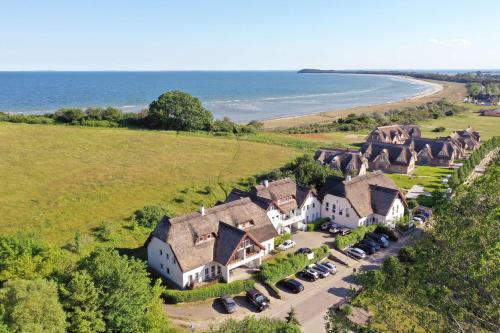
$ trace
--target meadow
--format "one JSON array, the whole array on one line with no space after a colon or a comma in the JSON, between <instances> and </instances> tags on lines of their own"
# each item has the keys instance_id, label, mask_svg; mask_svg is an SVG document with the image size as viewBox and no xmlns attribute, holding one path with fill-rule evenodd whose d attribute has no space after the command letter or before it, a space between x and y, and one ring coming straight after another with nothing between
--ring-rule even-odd
<instances>
[{"instance_id":1,"label":"meadow","mask_svg":"<svg viewBox=\"0 0 500 333\"><path fill-rule=\"evenodd\" d=\"M225 193L242 178L280 166L293 159L297 152L287 147L204 135L178 134L174 132L120 129L0 123L0 173L2 177L0 189L0 234L29 233L59 246L65 245L72 240L77 230L83 235L85 247L90 247L97 241L91 236L92 230L103 222L111 224L112 245L128 247L141 245L145 239L146 230L129 230L127 220L134 211L148 204L162 203L174 216L199 209L201 205L209 206L225 198Z\"/></svg>"}]
</instances>

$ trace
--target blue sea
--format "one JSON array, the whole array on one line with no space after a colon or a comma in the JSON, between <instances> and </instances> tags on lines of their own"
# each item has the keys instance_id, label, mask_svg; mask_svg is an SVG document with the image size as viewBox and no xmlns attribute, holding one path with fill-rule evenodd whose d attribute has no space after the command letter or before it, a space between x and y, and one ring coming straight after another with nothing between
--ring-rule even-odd
<instances>
[{"instance_id":1,"label":"blue sea","mask_svg":"<svg viewBox=\"0 0 500 333\"><path fill-rule=\"evenodd\" d=\"M374 75L328 74L299 74L293 71L178 71L166 72L0 72L0 111L7 112L39 113L52 112L62 107L116 106L124 111L137 112L144 108L162 93L169 90L183 90L199 98L208 109L218 118L228 117L237 122L310 114L352 107L392 102L432 91L433 87L425 82L398 77Z\"/></svg>"}]
</instances>

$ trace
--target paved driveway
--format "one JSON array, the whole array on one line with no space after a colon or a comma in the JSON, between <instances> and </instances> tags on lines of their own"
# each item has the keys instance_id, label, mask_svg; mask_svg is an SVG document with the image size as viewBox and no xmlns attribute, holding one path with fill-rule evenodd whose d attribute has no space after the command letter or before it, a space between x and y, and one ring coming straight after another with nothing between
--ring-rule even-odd
<instances>
[{"instance_id":1,"label":"paved driveway","mask_svg":"<svg viewBox=\"0 0 500 333\"><path fill-rule=\"evenodd\" d=\"M296 310L303 332L308 333L324 332L324 316L328 308L332 307L349 295L351 288L359 287L353 283L353 268L367 270L378 268L387 256L396 255L400 248L407 243L412 235L400 239L398 243L392 243L388 249L384 249L364 260L357 261L353 259L348 260L351 267L346 267L336 263L338 274L313 282L301 281L306 289L300 294L291 294L283 290L281 292L282 300L268 296L271 300L271 307L266 311L259 313L247 302L244 296L236 296L235 300L240 306L236 313L229 315L224 313L223 308L217 300L193 304L165 305L165 310L169 317L177 324L188 326L192 324L196 331L201 331L211 324L215 324L229 318L240 319L247 315L264 316L275 318L285 318L292 305ZM293 235L298 247L317 247L325 243L330 244L334 241L327 233L317 232L303 232ZM336 250L332 250L332 254L345 257ZM258 284L257 288L265 293L266 289Z\"/></svg>"}]
</instances>

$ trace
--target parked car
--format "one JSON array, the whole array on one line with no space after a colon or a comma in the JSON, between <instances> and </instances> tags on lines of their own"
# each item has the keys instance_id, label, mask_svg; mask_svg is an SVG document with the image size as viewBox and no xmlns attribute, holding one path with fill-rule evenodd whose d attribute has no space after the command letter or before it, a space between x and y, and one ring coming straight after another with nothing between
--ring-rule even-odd
<instances>
[{"instance_id":1,"label":"parked car","mask_svg":"<svg viewBox=\"0 0 500 333\"><path fill-rule=\"evenodd\" d=\"M330 273L330 269L318 263L313 266L313 269L317 269L315 270L320 271L322 272L327 274L326 275L327 277Z\"/></svg>"},{"instance_id":2,"label":"parked car","mask_svg":"<svg viewBox=\"0 0 500 333\"><path fill-rule=\"evenodd\" d=\"M365 244L373 248L377 251L380 250L381 246L374 240L368 237L366 237L359 243L364 244Z\"/></svg>"},{"instance_id":3,"label":"parked car","mask_svg":"<svg viewBox=\"0 0 500 333\"><path fill-rule=\"evenodd\" d=\"M304 290L304 286L298 281L294 279L284 279L280 281L279 280L279 284L294 293L299 293Z\"/></svg>"},{"instance_id":4,"label":"parked car","mask_svg":"<svg viewBox=\"0 0 500 333\"><path fill-rule=\"evenodd\" d=\"M359 243L354 246L354 247L362 250L367 254L370 255L375 253L377 251L374 248L368 245L360 243Z\"/></svg>"},{"instance_id":5,"label":"parked car","mask_svg":"<svg viewBox=\"0 0 500 333\"><path fill-rule=\"evenodd\" d=\"M336 269L335 265L328 263L318 263L317 265L324 268L328 270L329 273L333 275L334 274L336 273ZM329 264L331 265L326 265Z\"/></svg>"},{"instance_id":6,"label":"parked car","mask_svg":"<svg viewBox=\"0 0 500 333\"><path fill-rule=\"evenodd\" d=\"M318 267L315 265L310 265L310 269L317 273L320 278L326 278L329 274L328 270L325 269L327 268L322 268Z\"/></svg>"},{"instance_id":7,"label":"parked car","mask_svg":"<svg viewBox=\"0 0 500 333\"><path fill-rule=\"evenodd\" d=\"M269 299L263 295L260 291L254 288L247 290L246 295L248 301L256 307L258 311L263 311L269 308Z\"/></svg>"},{"instance_id":8,"label":"parked car","mask_svg":"<svg viewBox=\"0 0 500 333\"><path fill-rule=\"evenodd\" d=\"M423 220L424 222L428 220L428 219L425 215L421 214L417 214L413 216L416 217L417 217Z\"/></svg>"},{"instance_id":9,"label":"parked car","mask_svg":"<svg viewBox=\"0 0 500 333\"><path fill-rule=\"evenodd\" d=\"M326 261L327 262L323 262L322 264L327 267L331 270L336 272L337 268L336 265L330 262Z\"/></svg>"},{"instance_id":10,"label":"parked car","mask_svg":"<svg viewBox=\"0 0 500 333\"><path fill-rule=\"evenodd\" d=\"M306 248L300 248L294 253L297 254L308 254L312 253L312 250L310 248L304 247Z\"/></svg>"},{"instance_id":11,"label":"parked car","mask_svg":"<svg viewBox=\"0 0 500 333\"><path fill-rule=\"evenodd\" d=\"M316 281L318 278L318 274L315 272L311 270L306 269L298 273L298 276L307 281L312 282Z\"/></svg>"},{"instance_id":12,"label":"parked car","mask_svg":"<svg viewBox=\"0 0 500 333\"><path fill-rule=\"evenodd\" d=\"M332 223L330 222L326 222L324 223L320 226L321 231L322 230L325 231L329 230L332 225Z\"/></svg>"},{"instance_id":13,"label":"parked car","mask_svg":"<svg viewBox=\"0 0 500 333\"><path fill-rule=\"evenodd\" d=\"M389 247L389 242L384 236L374 233L368 233L367 236L368 237L373 240L378 244L385 248Z\"/></svg>"},{"instance_id":14,"label":"parked car","mask_svg":"<svg viewBox=\"0 0 500 333\"><path fill-rule=\"evenodd\" d=\"M422 223L425 221L421 218L416 216L414 216L413 215L412 220L417 222L418 223Z\"/></svg>"},{"instance_id":15,"label":"parked car","mask_svg":"<svg viewBox=\"0 0 500 333\"><path fill-rule=\"evenodd\" d=\"M319 278L319 274L315 271L308 267L303 270L306 271L311 274L315 276L316 280L317 279Z\"/></svg>"},{"instance_id":16,"label":"parked car","mask_svg":"<svg viewBox=\"0 0 500 333\"><path fill-rule=\"evenodd\" d=\"M363 259L366 257L366 253L362 250L358 248L353 247L346 249L347 254L357 259Z\"/></svg>"},{"instance_id":17,"label":"parked car","mask_svg":"<svg viewBox=\"0 0 500 333\"><path fill-rule=\"evenodd\" d=\"M293 246L297 246L296 245L295 241L291 240L287 240L278 246L278 249L283 251L295 247Z\"/></svg>"},{"instance_id":18,"label":"parked car","mask_svg":"<svg viewBox=\"0 0 500 333\"><path fill-rule=\"evenodd\" d=\"M376 231L377 234L388 236L386 237L391 241L398 241L399 238L394 230L389 230L388 232L384 232Z\"/></svg>"},{"instance_id":19,"label":"parked car","mask_svg":"<svg viewBox=\"0 0 500 333\"><path fill-rule=\"evenodd\" d=\"M228 295L222 295L220 299L227 313L230 313L228 314L235 312L237 308L237 305L233 298Z\"/></svg>"},{"instance_id":20,"label":"parked car","mask_svg":"<svg viewBox=\"0 0 500 333\"><path fill-rule=\"evenodd\" d=\"M341 229L342 228L337 225L332 225L329 229L328 231L332 234L335 235L339 233L340 233Z\"/></svg>"},{"instance_id":21,"label":"parked car","mask_svg":"<svg viewBox=\"0 0 500 333\"><path fill-rule=\"evenodd\" d=\"M343 236L347 235L351 233L351 229L350 229L346 227L342 227L344 228L340 228L339 233L339 234Z\"/></svg>"},{"instance_id":22,"label":"parked car","mask_svg":"<svg viewBox=\"0 0 500 333\"><path fill-rule=\"evenodd\" d=\"M417 215L423 215L427 218L430 218L431 214L428 212L422 210L418 210L417 213Z\"/></svg>"}]
</instances>

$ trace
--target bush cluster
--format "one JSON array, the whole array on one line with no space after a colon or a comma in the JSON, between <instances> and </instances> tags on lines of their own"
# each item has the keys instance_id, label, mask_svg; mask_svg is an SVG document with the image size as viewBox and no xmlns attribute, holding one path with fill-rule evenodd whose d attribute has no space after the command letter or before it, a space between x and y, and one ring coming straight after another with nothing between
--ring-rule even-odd
<instances>
[{"instance_id":1,"label":"bush cluster","mask_svg":"<svg viewBox=\"0 0 500 333\"><path fill-rule=\"evenodd\" d=\"M479 148L472 153L464 164L453 173L449 180L448 185L454 190L460 185L466 181L470 174L474 169L489 152L499 147L500 145L500 137L495 136L482 144Z\"/></svg>"},{"instance_id":2,"label":"bush cluster","mask_svg":"<svg viewBox=\"0 0 500 333\"><path fill-rule=\"evenodd\" d=\"M314 259L309 260L305 254L294 254L290 253L285 257L277 258L269 262L262 265L258 274L258 278L262 281L271 285L273 285L280 280L296 273L300 271L310 264L323 259L328 256L329 250L328 246L324 245L322 247L313 249Z\"/></svg>"},{"instance_id":3,"label":"bush cluster","mask_svg":"<svg viewBox=\"0 0 500 333\"><path fill-rule=\"evenodd\" d=\"M343 236L337 236L334 242L335 247L341 250L345 248L362 240L368 232L369 233L375 231L378 225L373 225L365 226L361 226L356 228L352 230L350 234Z\"/></svg>"},{"instance_id":4,"label":"bush cluster","mask_svg":"<svg viewBox=\"0 0 500 333\"><path fill-rule=\"evenodd\" d=\"M450 116L462 112L465 108L443 100L440 101L427 103L419 106L390 110L384 113L366 113L358 115L354 114L350 114L346 117L342 117L330 123L324 124L312 124L286 129L279 130L279 131L294 134L316 133L336 131L354 131L366 129L372 129L378 126L383 126L393 124L413 124L420 121Z\"/></svg>"},{"instance_id":5,"label":"bush cluster","mask_svg":"<svg viewBox=\"0 0 500 333\"><path fill-rule=\"evenodd\" d=\"M254 280L251 279L247 280L239 280L229 283L219 283L196 289L190 290L182 290L168 289L163 292L163 297L167 302L175 304L178 303L200 301L219 297L223 295L234 295L242 293L249 289L254 288L255 284Z\"/></svg>"},{"instance_id":6,"label":"bush cluster","mask_svg":"<svg viewBox=\"0 0 500 333\"><path fill-rule=\"evenodd\" d=\"M276 248L284 242L284 241L289 240L291 239L291 235L290 233L286 233L281 235L280 235L274 238L274 247Z\"/></svg>"},{"instance_id":7,"label":"bush cluster","mask_svg":"<svg viewBox=\"0 0 500 333\"><path fill-rule=\"evenodd\" d=\"M307 224L307 231L314 231L319 230L322 224L329 221L329 218L320 218L309 224Z\"/></svg>"}]
</instances>

